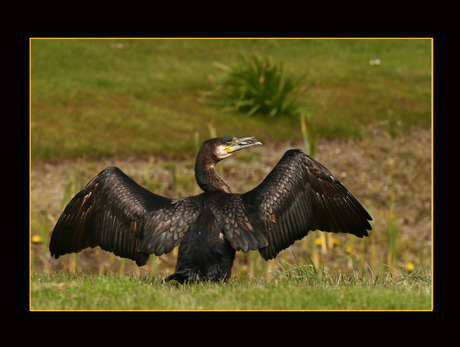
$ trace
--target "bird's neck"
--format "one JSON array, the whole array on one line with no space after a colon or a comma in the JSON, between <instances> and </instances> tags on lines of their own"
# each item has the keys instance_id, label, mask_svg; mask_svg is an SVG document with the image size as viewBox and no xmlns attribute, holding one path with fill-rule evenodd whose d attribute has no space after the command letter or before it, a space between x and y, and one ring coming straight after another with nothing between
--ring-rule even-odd
<instances>
[{"instance_id":1,"label":"bird's neck","mask_svg":"<svg viewBox=\"0 0 460 347\"><path fill-rule=\"evenodd\" d=\"M231 192L230 188L223 178L219 176L215 168L216 162L208 158L204 158L199 155L197 158L195 166L195 174L196 180L200 188L206 192L212 192L219 191L228 193L232 193Z\"/></svg>"}]
</instances>

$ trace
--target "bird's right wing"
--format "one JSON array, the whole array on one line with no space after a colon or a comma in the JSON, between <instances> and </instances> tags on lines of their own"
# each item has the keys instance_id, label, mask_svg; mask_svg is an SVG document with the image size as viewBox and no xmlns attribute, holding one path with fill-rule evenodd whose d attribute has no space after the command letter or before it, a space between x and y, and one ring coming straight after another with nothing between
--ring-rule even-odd
<instances>
[{"instance_id":1,"label":"bird's right wing","mask_svg":"<svg viewBox=\"0 0 460 347\"><path fill-rule=\"evenodd\" d=\"M360 237L369 235L367 231L372 229L368 221L373 219L353 195L323 165L299 150L289 150L261 184L254 189L242 195L245 206L254 209L253 213L261 220L265 234L268 240L268 245L258 250L264 259L274 258L279 252L305 236L309 231L318 230L341 233L349 233Z\"/></svg>"},{"instance_id":2,"label":"bird's right wing","mask_svg":"<svg viewBox=\"0 0 460 347\"><path fill-rule=\"evenodd\" d=\"M63 211L53 231L50 242L50 253L57 258L66 253L78 252L85 248L98 246L119 256L135 260L139 266L146 264L149 254L159 255L169 252L178 245L197 217L201 207L200 195L179 199L171 199L152 193L139 185L116 167L109 167L101 172L86 185L84 189L75 195Z\"/></svg>"}]
</instances>

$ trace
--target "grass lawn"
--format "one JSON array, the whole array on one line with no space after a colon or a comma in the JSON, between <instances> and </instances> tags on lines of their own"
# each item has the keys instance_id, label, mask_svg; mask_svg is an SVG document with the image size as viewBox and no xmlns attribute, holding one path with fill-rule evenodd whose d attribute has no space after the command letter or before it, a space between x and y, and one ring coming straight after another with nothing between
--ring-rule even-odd
<instances>
[{"instance_id":1,"label":"grass lawn","mask_svg":"<svg viewBox=\"0 0 460 347\"><path fill-rule=\"evenodd\" d=\"M431 310L431 284L428 276L408 276L398 280L357 278L342 276L326 276L326 278L289 278L283 276L275 280L267 281L254 279L234 278L225 283L192 283L181 285L171 282L164 284L158 279L135 276L120 276L112 274L100 275L93 275L81 273L34 273L31 279L31 310L38 310Z\"/></svg>"},{"instance_id":2,"label":"grass lawn","mask_svg":"<svg viewBox=\"0 0 460 347\"><path fill-rule=\"evenodd\" d=\"M426 39L414 40L342 40L338 39L326 40L294 39L282 40L258 40L180 39L176 40L70 39L31 39L31 104L32 158L55 158L104 155L161 153L176 156L193 153L195 133L201 141L209 138L211 125L219 136L255 136L262 141L301 140L298 119L279 117L246 116L222 110L203 101L215 86L216 62L232 66L241 55L257 54L283 64L287 73L302 77L298 97L315 123L321 137L346 137L362 135L369 123L379 123L393 131L404 130L415 125L429 128L431 119L431 41Z\"/></svg>"}]
</instances>

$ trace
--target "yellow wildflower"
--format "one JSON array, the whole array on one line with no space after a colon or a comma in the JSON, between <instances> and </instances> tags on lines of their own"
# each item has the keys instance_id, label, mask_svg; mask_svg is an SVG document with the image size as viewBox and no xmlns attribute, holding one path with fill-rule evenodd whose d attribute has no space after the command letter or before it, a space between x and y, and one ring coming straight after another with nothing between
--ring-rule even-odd
<instances>
[{"instance_id":1,"label":"yellow wildflower","mask_svg":"<svg viewBox=\"0 0 460 347\"><path fill-rule=\"evenodd\" d=\"M317 246L321 246L322 242L322 240L320 236L319 236L315 239L315 243Z\"/></svg>"},{"instance_id":2,"label":"yellow wildflower","mask_svg":"<svg viewBox=\"0 0 460 347\"><path fill-rule=\"evenodd\" d=\"M259 84L264 84L265 79L264 76L260 76L259 79Z\"/></svg>"},{"instance_id":3,"label":"yellow wildflower","mask_svg":"<svg viewBox=\"0 0 460 347\"><path fill-rule=\"evenodd\" d=\"M40 235L34 235L32 238L32 243L40 243L42 240Z\"/></svg>"},{"instance_id":4,"label":"yellow wildflower","mask_svg":"<svg viewBox=\"0 0 460 347\"><path fill-rule=\"evenodd\" d=\"M411 272L414 271L415 267L413 263L412 262L408 262L406 263L405 264L404 268L407 272Z\"/></svg>"}]
</instances>

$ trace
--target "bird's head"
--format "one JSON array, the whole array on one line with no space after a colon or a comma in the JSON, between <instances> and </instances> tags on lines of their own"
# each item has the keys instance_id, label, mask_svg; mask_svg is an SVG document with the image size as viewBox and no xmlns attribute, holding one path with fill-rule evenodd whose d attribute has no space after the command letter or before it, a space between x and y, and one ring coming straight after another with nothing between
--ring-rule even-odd
<instances>
[{"instance_id":1,"label":"bird's head","mask_svg":"<svg viewBox=\"0 0 460 347\"><path fill-rule=\"evenodd\" d=\"M262 143L256 140L255 137L236 138L234 137L221 137L208 140L203 143L202 150L209 151L210 154L216 162L229 157L235 152L248 147L258 145L262 145Z\"/></svg>"}]
</instances>

